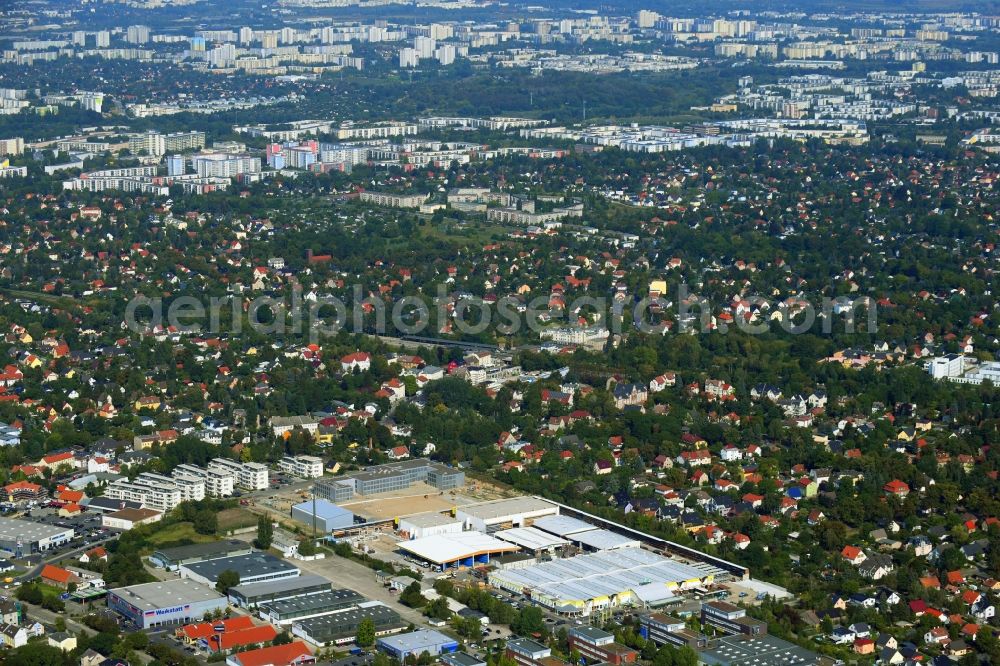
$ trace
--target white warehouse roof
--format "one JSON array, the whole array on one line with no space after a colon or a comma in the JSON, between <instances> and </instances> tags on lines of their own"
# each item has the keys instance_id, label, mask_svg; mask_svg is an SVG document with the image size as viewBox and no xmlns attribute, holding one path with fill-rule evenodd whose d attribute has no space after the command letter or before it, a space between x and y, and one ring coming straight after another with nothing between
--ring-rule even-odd
<instances>
[{"instance_id":1,"label":"white warehouse roof","mask_svg":"<svg viewBox=\"0 0 1000 666\"><path fill-rule=\"evenodd\" d=\"M569 541L532 527L526 528L515 528L499 531L492 535L497 538L517 545L527 550L541 550L568 545Z\"/></svg>"},{"instance_id":2,"label":"white warehouse roof","mask_svg":"<svg viewBox=\"0 0 1000 666\"><path fill-rule=\"evenodd\" d=\"M457 512L458 517L468 516L488 522L502 522L516 516L529 515L545 515L558 513L558 508L555 504L535 497L524 496L514 498L497 500L458 507Z\"/></svg>"},{"instance_id":3,"label":"white warehouse roof","mask_svg":"<svg viewBox=\"0 0 1000 666\"><path fill-rule=\"evenodd\" d=\"M596 526L573 517L562 515L556 515L552 516L546 516L535 520L533 526L541 529L556 535L564 537L581 532L597 529Z\"/></svg>"},{"instance_id":4,"label":"white warehouse roof","mask_svg":"<svg viewBox=\"0 0 1000 666\"><path fill-rule=\"evenodd\" d=\"M624 548L639 548L641 544L638 540L604 529L596 529L573 534L569 538L588 548L601 551L610 550L616 550Z\"/></svg>"},{"instance_id":5,"label":"white warehouse roof","mask_svg":"<svg viewBox=\"0 0 1000 666\"><path fill-rule=\"evenodd\" d=\"M516 552L518 547L506 542L475 531L444 535L434 535L400 543L400 548L423 560L436 564L446 564L480 555L510 552Z\"/></svg>"}]
</instances>

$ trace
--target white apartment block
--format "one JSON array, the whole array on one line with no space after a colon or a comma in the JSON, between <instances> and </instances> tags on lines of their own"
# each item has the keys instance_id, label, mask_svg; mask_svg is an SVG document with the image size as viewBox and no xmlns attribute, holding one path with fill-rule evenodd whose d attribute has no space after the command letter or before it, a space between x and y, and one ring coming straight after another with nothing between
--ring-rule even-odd
<instances>
[{"instance_id":1,"label":"white apartment block","mask_svg":"<svg viewBox=\"0 0 1000 666\"><path fill-rule=\"evenodd\" d=\"M188 479L172 478L152 473L142 475L161 483L168 482L172 482L181 489L181 501L196 501L204 499L206 495L206 490L204 481L200 479Z\"/></svg>"},{"instance_id":2,"label":"white apartment block","mask_svg":"<svg viewBox=\"0 0 1000 666\"><path fill-rule=\"evenodd\" d=\"M414 123L408 123L392 121L360 127L345 123L336 130L337 140L356 140L361 139L366 140L404 136L415 136L418 131L418 126Z\"/></svg>"},{"instance_id":3,"label":"white apartment block","mask_svg":"<svg viewBox=\"0 0 1000 666\"><path fill-rule=\"evenodd\" d=\"M261 158L244 154L213 153L193 156L191 161L194 169L200 177L205 178L209 177L228 178L247 173L259 173L261 169Z\"/></svg>"},{"instance_id":4,"label":"white apartment block","mask_svg":"<svg viewBox=\"0 0 1000 666\"><path fill-rule=\"evenodd\" d=\"M236 476L236 485L246 490L262 490L267 488L269 484L269 470L264 464L251 462L243 463L221 458L215 458L208 465L208 472L230 473Z\"/></svg>"},{"instance_id":5,"label":"white apartment block","mask_svg":"<svg viewBox=\"0 0 1000 666\"><path fill-rule=\"evenodd\" d=\"M285 456L279 463L279 468L286 473L303 478L320 478L323 474L323 463L321 458L313 456L302 455L300 456Z\"/></svg>"},{"instance_id":6,"label":"white apartment block","mask_svg":"<svg viewBox=\"0 0 1000 666\"><path fill-rule=\"evenodd\" d=\"M952 378L959 377L964 373L965 367L965 356L958 354L951 354L934 358L927 362L925 367L933 379L937 379Z\"/></svg>"},{"instance_id":7,"label":"white apartment block","mask_svg":"<svg viewBox=\"0 0 1000 666\"><path fill-rule=\"evenodd\" d=\"M20 155L24 152L24 142L22 137L15 137L10 139L4 139L0 140L0 157L4 156L13 155L13 156Z\"/></svg>"},{"instance_id":8,"label":"white apartment block","mask_svg":"<svg viewBox=\"0 0 1000 666\"><path fill-rule=\"evenodd\" d=\"M363 192L359 195L361 201L383 207L402 208L417 208L427 200L428 196L423 194L409 195L374 192Z\"/></svg>"},{"instance_id":9,"label":"white apartment block","mask_svg":"<svg viewBox=\"0 0 1000 666\"><path fill-rule=\"evenodd\" d=\"M143 479L141 474L134 482L126 479L119 479L108 486L106 496L110 498L135 502L139 503L145 507L165 512L174 509L182 500L182 492L180 487L172 482L162 483L156 480L147 478Z\"/></svg>"},{"instance_id":10,"label":"white apartment block","mask_svg":"<svg viewBox=\"0 0 1000 666\"><path fill-rule=\"evenodd\" d=\"M169 153L178 153L187 150L202 149L205 145L205 133L198 131L184 132L169 134L163 134L153 131L131 136L129 140L129 150L133 153L144 151L150 155L159 156Z\"/></svg>"},{"instance_id":11,"label":"white apartment block","mask_svg":"<svg viewBox=\"0 0 1000 666\"><path fill-rule=\"evenodd\" d=\"M212 471L188 464L182 464L175 468L172 474L175 479L200 480L204 485L206 495L213 497L227 497L233 495L236 484L236 475L230 472Z\"/></svg>"}]
</instances>

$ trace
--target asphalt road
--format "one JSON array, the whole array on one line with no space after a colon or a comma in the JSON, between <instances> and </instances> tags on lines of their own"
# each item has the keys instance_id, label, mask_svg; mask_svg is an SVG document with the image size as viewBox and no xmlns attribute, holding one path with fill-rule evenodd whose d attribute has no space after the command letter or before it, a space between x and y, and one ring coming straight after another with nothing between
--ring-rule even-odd
<instances>
[{"instance_id":1,"label":"asphalt road","mask_svg":"<svg viewBox=\"0 0 1000 666\"><path fill-rule=\"evenodd\" d=\"M74 557L94 548L117 538L118 534L110 534L109 536L74 549L67 551L60 551L52 555L42 559L40 563L31 569L15 577L17 579L32 579L38 576L45 565L64 559Z\"/></svg>"}]
</instances>

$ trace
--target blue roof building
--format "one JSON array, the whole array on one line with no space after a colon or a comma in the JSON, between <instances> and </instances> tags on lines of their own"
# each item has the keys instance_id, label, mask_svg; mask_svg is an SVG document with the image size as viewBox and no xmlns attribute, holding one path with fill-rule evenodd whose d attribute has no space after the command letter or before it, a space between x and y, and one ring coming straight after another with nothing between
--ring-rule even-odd
<instances>
[{"instance_id":1,"label":"blue roof building","mask_svg":"<svg viewBox=\"0 0 1000 666\"><path fill-rule=\"evenodd\" d=\"M354 523L354 514L350 511L324 499L317 498L314 503L312 499L293 506L291 510L291 517L295 520L302 523L311 528L314 523L314 505L315 507L315 526L318 533L328 534L334 531L351 527Z\"/></svg>"}]
</instances>

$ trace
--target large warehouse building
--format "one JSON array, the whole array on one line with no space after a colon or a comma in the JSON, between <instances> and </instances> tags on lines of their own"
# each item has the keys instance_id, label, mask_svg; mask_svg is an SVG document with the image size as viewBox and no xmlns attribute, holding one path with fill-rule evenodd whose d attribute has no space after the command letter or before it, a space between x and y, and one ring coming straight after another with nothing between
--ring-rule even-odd
<instances>
[{"instance_id":1,"label":"large warehouse building","mask_svg":"<svg viewBox=\"0 0 1000 666\"><path fill-rule=\"evenodd\" d=\"M463 531L463 523L456 518L440 513L431 512L414 515L399 519L397 530L408 539L414 539L443 534L453 534Z\"/></svg>"},{"instance_id":2,"label":"large warehouse building","mask_svg":"<svg viewBox=\"0 0 1000 666\"><path fill-rule=\"evenodd\" d=\"M368 602L357 607L343 611L297 621L292 626L292 634L318 646L341 645L354 641L358 626L363 619L371 618L375 626L376 637L381 637L400 632L408 626L408 622L403 621L395 610L377 602Z\"/></svg>"},{"instance_id":3,"label":"large warehouse building","mask_svg":"<svg viewBox=\"0 0 1000 666\"><path fill-rule=\"evenodd\" d=\"M427 563L439 568L460 567L471 567L475 565L488 563L491 556L518 551L518 546L479 532L471 531L453 534L437 535L401 542L400 549L420 562Z\"/></svg>"},{"instance_id":4,"label":"large warehouse building","mask_svg":"<svg viewBox=\"0 0 1000 666\"><path fill-rule=\"evenodd\" d=\"M454 652L458 649L458 642L443 633L432 630L420 630L412 632L388 637L379 638L376 643L378 650L402 662L411 655L418 657L425 652L434 657L443 653Z\"/></svg>"},{"instance_id":5,"label":"large warehouse building","mask_svg":"<svg viewBox=\"0 0 1000 666\"><path fill-rule=\"evenodd\" d=\"M291 516L293 520L304 524L311 530L314 525L318 534L329 534L336 530L341 530L351 527L354 523L354 516L352 512L324 499L316 499L315 503L311 500L294 505L291 510Z\"/></svg>"},{"instance_id":6,"label":"large warehouse building","mask_svg":"<svg viewBox=\"0 0 1000 666\"><path fill-rule=\"evenodd\" d=\"M68 542L73 538L74 532L73 528L58 527L24 520L5 518L0 518L0 549L16 556L21 556L45 551L54 546Z\"/></svg>"},{"instance_id":7,"label":"large warehouse building","mask_svg":"<svg viewBox=\"0 0 1000 666\"><path fill-rule=\"evenodd\" d=\"M204 584L214 586L224 571L236 571L239 575L241 584L271 581L298 577L300 573L299 569L286 561L264 552L254 552L249 554L185 564L178 569L182 578L189 578Z\"/></svg>"},{"instance_id":8,"label":"large warehouse building","mask_svg":"<svg viewBox=\"0 0 1000 666\"><path fill-rule=\"evenodd\" d=\"M492 571L488 580L492 585L516 593L527 594L537 603L563 614L585 616L596 610L628 605L652 607L673 601L674 590L695 588L709 584L724 571L703 563L689 564L638 548L625 548L612 551L604 551L562 559L557 559L523 568Z\"/></svg>"},{"instance_id":9,"label":"large warehouse building","mask_svg":"<svg viewBox=\"0 0 1000 666\"><path fill-rule=\"evenodd\" d=\"M245 554L249 554L254 551L248 542L234 540L224 540L220 541L188 545L154 551L150 558L153 564L172 571L176 570L182 565Z\"/></svg>"},{"instance_id":10,"label":"large warehouse building","mask_svg":"<svg viewBox=\"0 0 1000 666\"><path fill-rule=\"evenodd\" d=\"M188 579L179 579L142 584L109 590L107 598L108 608L122 615L140 629L200 621L206 613L225 610L227 606L227 598L210 587Z\"/></svg>"},{"instance_id":11,"label":"large warehouse building","mask_svg":"<svg viewBox=\"0 0 1000 666\"><path fill-rule=\"evenodd\" d=\"M464 523L467 528L489 534L495 532L516 527L529 527L539 518L558 514L559 510L558 506L539 498L526 496L480 503L459 507L456 511L456 517Z\"/></svg>"},{"instance_id":12,"label":"large warehouse building","mask_svg":"<svg viewBox=\"0 0 1000 666\"><path fill-rule=\"evenodd\" d=\"M242 608L253 608L265 603L306 596L330 591L334 588L332 582L327 578L313 574L304 574L296 577L267 582L250 583L237 585L229 590L229 598L233 604Z\"/></svg>"}]
</instances>

